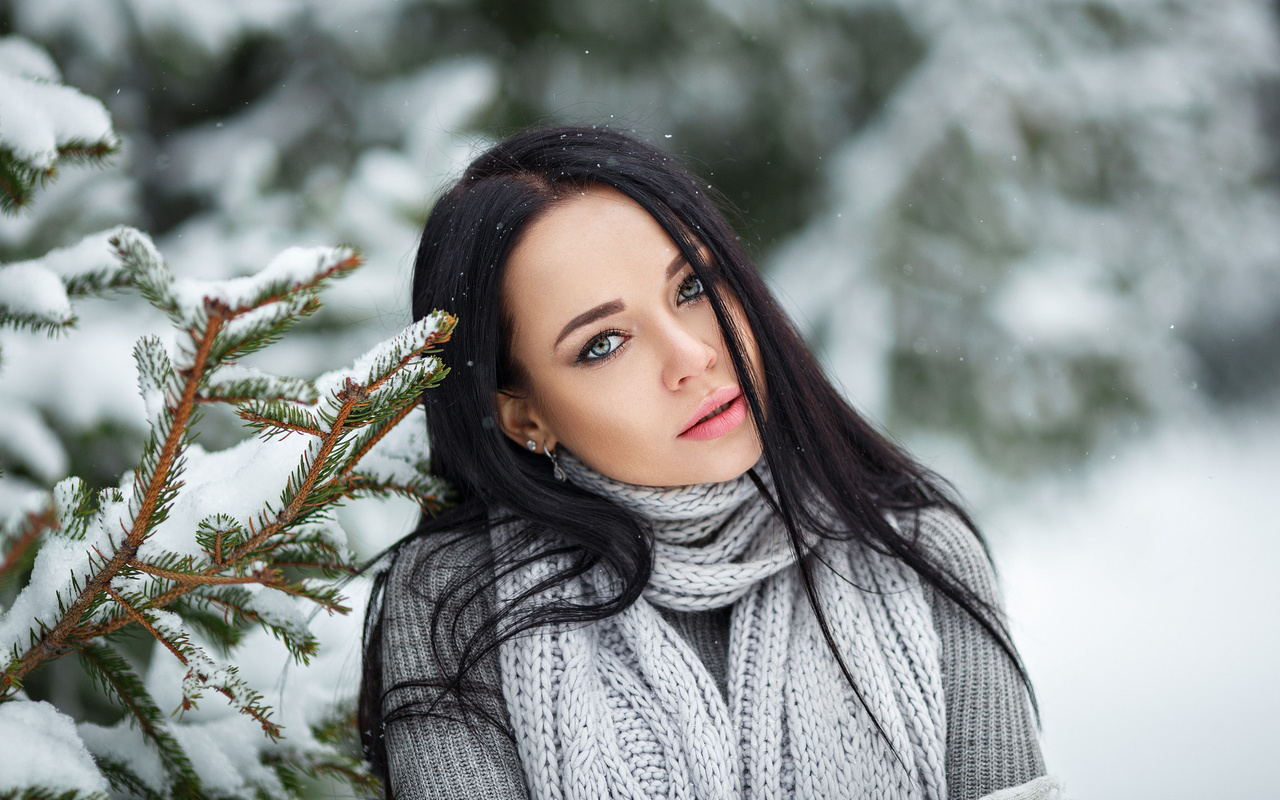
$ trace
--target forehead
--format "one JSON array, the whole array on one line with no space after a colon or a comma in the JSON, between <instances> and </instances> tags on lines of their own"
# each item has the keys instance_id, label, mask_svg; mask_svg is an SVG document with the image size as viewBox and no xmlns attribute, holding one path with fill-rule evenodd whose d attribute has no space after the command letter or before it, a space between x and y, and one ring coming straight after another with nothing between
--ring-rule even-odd
<instances>
[{"instance_id":1,"label":"forehead","mask_svg":"<svg viewBox=\"0 0 1280 800\"><path fill-rule=\"evenodd\" d=\"M661 227L636 201L611 188L591 188L559 202L526 229L509 257L503 273L502 295L515 333L533 333L553 327L556 331L570 318L601 303L617 300L627 301L628 292L655 280L665 281L664 269L680 251Z\"/></svg>"}]
</instances>

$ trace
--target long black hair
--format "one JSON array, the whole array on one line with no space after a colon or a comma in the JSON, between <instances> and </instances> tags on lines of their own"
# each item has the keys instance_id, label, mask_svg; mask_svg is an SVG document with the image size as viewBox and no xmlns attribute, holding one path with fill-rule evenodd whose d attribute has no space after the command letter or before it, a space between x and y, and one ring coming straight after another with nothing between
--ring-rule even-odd
<instances>
[{"instance_id":1,"label":"long black hair","mask_svg":"<svg viewBox=\"0 0 1280 800\"><path fill-rule=\"evenodd\" d=\"M453 486L453 508L422 523L392 551L419 537L436 537L431 551L469 546L473 567L451 583L445 598L434 598L430 643L448 678L434 687L435 700L426 707L383 709L390 688L381 684L381 621L384 572L377 574L367 616L359 723L365 755L376 773L385 775L384 724L410 713L458 715L493 707L477 702L467 672L507 639L541 625L595 621L620 612L641 597L652 567L651 535L643 519L614 502L553 478L547 458L524 450L502 433L495 417L495 393L521 389L522 376L509 351L511 321L504 312L501 294L503 267L524 230L559 203L590 187L609 186L635 201L655 219L679 249L707 291L762 444L775 491L757 483L780 517L799 556L812 553L802 532L858 541L906 563L927 583L971 615L1009 657L1030 693L1030 683L999 612L944 566L911 526L893 527L885 517L941 507L955 514L983 541L945 482L917 463L861 417L831 384L800 334L776 302L703 183L669 155L610 128L563 127L518 133L480 155L435 205L426 222L416 258L412 300L415 319L441 308L457 314L457 327L442 356L452 373L424 396L433 472ZM475 633L457 641L462 610L490 598L498 577L551 554L569 555L568 566L509 605L493 607ZM611 573L617 594L599 599L537 604L522 602L599 566ZM850 687L861 695L833 639L815 589L813 557L797 559L810 604ZM760 351L763 375L754 375L743 354L744 331L735 330L725 299L736 299ZM519 533L499 551L487 548L488 527L499 510Z\"/></svg>"}]
</instances>

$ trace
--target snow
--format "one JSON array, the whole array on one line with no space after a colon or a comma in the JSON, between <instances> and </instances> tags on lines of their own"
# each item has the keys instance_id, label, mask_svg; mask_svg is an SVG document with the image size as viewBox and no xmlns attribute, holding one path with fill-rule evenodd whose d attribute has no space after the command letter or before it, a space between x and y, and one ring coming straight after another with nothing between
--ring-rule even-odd
<instances>
[{"instance_id":1,"label":"snow","mask_svg":"<svg viewBox=\"0 0 1280 800\"><path fill-rule=\"evenodd\" d=\"M27 513L38 512L48 507L49 492L22 478L17 478L5 473L0 478L0 542L16 534Z\"/></svg>"},{"instance_id":2,"label":"snow","mask_svg":"<svg viewBox=\"0 0 1280 800\"><path fill-rule=\"evenodd\" d=\"M37 479L47 484L52 484L64 476L68 468L68 456L60 440L35 410L0 393L0 420L5 421L0 427L0 451L15 463L23 464Z\"/></svg>"},{"instance_id":3,"label":"snow","mask_svg":"<svg viewBox=\"0 0 1280 800\"><path fill-rule=\"evenodd\" d=\"M50 56L41 48L30 41L19 36L0 36L0 71L6 72L12 75L56 83L61 81L60 72Z\"/></svg>"},{"instance_id":4,"label":"snow","mask_svg":"<svg viewBox=\"0 0 1280 800\"><path fill-rule=\"evenodd\" d=\"M104 726L87 722L80 723L77 727L77 732L87 748L95 757L109 759L121 763L157 793L163 794L168 785L167 775L159 754L144 737L140 730L126 718L111 726Z\"/></svg>"},{"instance_id":5,"label":"snow","mask_svg":"<svg viewBox=\"0 0 1280 800\"><path fill-rule=\"evenodd\" d=\"M277 590L259 586L250 586L251 596L245 608L258 613L267 624L282 630L296 641L302 641L307 635L309 631L303 604L310 611L315 605Z\"/></svg>"},{"instance_id":6,"label":"snow","mask_svg":"<svg viewBox=\"0 0 1280 800\"><path fill-rule=\"evenodd\" d=\"M174 726L174 736L187 754L206 791L214 796L225 796L254 800L257 796L256 787L264 787L269 794L278 796L284 792L274 771L259 761L261 751L267 748L259 741L265 739L257 722L243 714L200 724L183 724Z\"/></svg>"},{"instance_id":7,"label":"snow","mask_svg":"<svg viewBox=\"0 0 1280 800\"><path fill-rule=\"evenodd\" d=\"M17 699L0 705L0 756L0 793L13 793L21 795L24 788L35 787L55 792L68 791L105 794L109 788L106 779L97 771L91 756L78 736L74 721L49 703Z\"/></svg>"},{"instance_id":8,"label":"snow","mask_svg":"<svg viewBox=\"0 0 1280 800\"><path fill-rule=\"evenodd\" d=\"M44 268L63 278L69 278L86 273L102 271L113 273L118 272L121 268L119 260L110 244L110 239L125 230L121 225L111 229L88 235L75 244L67 247L55 248L38 258L10 265L6 269L17 266L34 265Z\"/></svg>"},{"instance_id":9,"label":"snow","mask_svg":"<svg viewBox=\"0 0 1280 800\"><path fill-rule=\"evenodd\" d=\"M1280 586L1273 566L1280 561L1280 532L1272 502L1280 440L1280 418L1274 415L1228 424L1192 418L1099 464L1078 482L1046 479L1005 500L986 518L1018 642L1040 697L1044 718L1045 752L1049 765L1079 797L1193 800L1209 797L1261 797L1274 795L1270 765L1280 742L1273 720L1280 716L1280 684L1275 679L1276 631L1280 629Z\"/></svg>"},{"instance_id":10,"label":"snow","mask_svg":"<svg viewBox=\"0 0 1280 800\"><path fill-rule=\"evenodd\" d=\"M65 538L57 530L48 532L35 559L28 584L22 588L10 607L0 617L0 659L12 652L22 652L30 643L30 631L35 630L37 621L49 626L56 622L61 604L69 603L76 595L73 579L84 585L84 576L90 574L95 549L104 553L113 551L111 536L119 536L122 529L127 529L127 500L103 500L100 514L87 523L82 538Z\"/></svg>"},{"instance_id":11,"label":"snow","mask_svg":"<svg viewBox=\"0 0 1280 800\"><path fill-rule=\"evenodd\" d=\"M414 322L398 334L382 342L358 358L351 367L329 372L316 379L315 384L317 391L322 398L327 398L345 386L345 381L349 378L362 385L367 385L382 377L404 356L425 346L427 341L439 328L441 319L439 314L432 314ZM439 360L433 356L421 360L414 368L429 370L437 368Z\"/></svg>"},{"instance_id":12,"label":"snow","mask_svg":"<svg viewBox=\"0 0 1280 800\"><path fill-rule=\"evenodd\" d=\"M216 513L227 514L245 526L252 521L256 526L258 513L268 505L280 511L279 497L290 475L311 445L311 437L295 434L269 440L254 438L222 451L208 452L195 443L186 450L186 466L182 477L183 487L173 502L166 520L155 529L139 550L139 556L144 559L157 558L166 553L205 558L194 534L200 521Z\"/></svg>"},{"instance_id":13,"label":"snow","mask_svg":"<svg viewBox=\"0 0 1280 800\"><path fill-rule=\"evenodd\" d=\"M25 332L0 330L0 346L4 354L3 370L0 374L0 395L42 407L54 419L62 422L71 430L86 431L103 422L140 427L145 417L143 405L132 377L137 373L131 352L139 336L151 332L172 337L162 318L148 307L132 307L124 318L108 301L78 303L80 322L76 331L58 339L35 337ZM85 391L86 386L93 386L95 391Z\"/></svg>"},{"instance_id":14,"label":"snow","mask_svg":"<svg viewBox=\"0 0 1280 800\"><path fill-rule=\"evenodd\" d=\"M62 283L58 276L36 264L20 263L0 267L0 306L17 315L31 315L62 324L70 323L74 315Z\"/></svg>"},{"instance_id":15,"label":"snow","mask_svg":"<svg viewBox=\"0 0 1280 800\"><path fill-rule=\"evenodd\" d=\"M32 50L35 45L24 46L6 38L4 47L0 47L0 139L20 159L41 170L51 168L58 157L58 147L73 142L114 144L116 140L108 114L100 102L73 88L49 82L49 63L41 64Z\"/></svg>"},{"instance_id":16,"label":"snow","mask_svg":"<svg viewBox=\"0 0 1280 800\"><path fill-rule=\"evenodd\" d=\"M264 268L255 275L215 281L188 278L176 281L172 291L190 320L202 308L206 299L218 299L233 309L243 309L261 301L264 294L273 285L283 283L296 286L311 282L355 254L347 248L317 247L313 248L291 247L280 253Z\"/></svg>"}]
</instances>

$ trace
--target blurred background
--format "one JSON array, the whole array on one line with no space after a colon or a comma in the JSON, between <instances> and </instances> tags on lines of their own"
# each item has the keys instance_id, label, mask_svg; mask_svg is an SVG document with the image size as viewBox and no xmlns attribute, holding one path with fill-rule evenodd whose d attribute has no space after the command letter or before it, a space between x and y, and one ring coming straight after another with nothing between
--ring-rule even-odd
<instances>
[{"instance_id":1,"label":"blurred background","mask_svg":"<svg viewBox=\"0 0 1280 800\"><path fill-rule=\"evenodd\" d=\"M308 377L343 364L406 323L414 238L437 190L488 142L528 125L568 122L626 129L681 157L722 195L739 233L855 405L961 489L990 539L1020 644L1040 694L1047 762L1077 798L1280 797L1269 763L1280 746L1276 635L1280 632L1280 524L1273 509L1280 452L1280 3L1266 0L499 0L0 0L0 35L20 34L47 48L70 84L104 101L124 144L108 170L66 169L20 218L0 217L0 263L30 258L122 222L150 231L177 274L215 279L255 271L286 245L352 243L369 265L328 294L319 317L260 357L264 369ZM139 300L123 297L81 303L79 330L55 340L1 331L0 413L21 435L2 437L0 505L71 473L106 487L135 463L145 421L130 352L138 336L167 329ZM405 533L416 513L402 504L363 502L346 519L368 556ZM205 448L225 447L244 436L233 419L209 415L200 434Z\"/></svg>"}]
</instances>

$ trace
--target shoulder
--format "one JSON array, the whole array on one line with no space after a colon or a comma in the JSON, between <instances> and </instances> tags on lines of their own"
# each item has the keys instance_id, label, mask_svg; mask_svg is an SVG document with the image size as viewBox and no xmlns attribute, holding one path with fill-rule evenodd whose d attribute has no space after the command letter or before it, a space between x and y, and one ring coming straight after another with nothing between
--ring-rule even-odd
<instances>
[{"instance_id":1,"label":"shoulder","mask_svg":"<svg viewBox=\"0 0 1280 800\"><path fill-rule=\"evenodd\" d=\"M488 541L483 531L450 531L416 535L401 545L387 568L380 611L381 643L386 686L401 681L448 674L459 666L469 643L493 610L491 557Z\"/></svg>"},{"instance_id":2,"label":"shoulder","mask_svg":"<svg viewBox=\"0 0 1280 800\"><path fill-rule=\"evenodd\" d=\"M439 648L446 645L460 645L477 629L492 610L492 556L488 538L483 529L457 530L450 529L412 536L399 546L386 569L381 599L380 618L383 648L396 660L408 657L402 648L419 650L429 644L437 657L443 655Z\"/></svg>"},{"instance_id":3,"label":"shoulder","mask_svg":"<svg viewBox=\"0 0 1280 800\"><path fill-rule=\"evenodd\" d=\"M997 579L988 549L978 534L956 512L940 507L931 507L900 517L899 522L909 536L913 527L918 541L938 566L976 593L982 600L993 604L998 602Z\"/></svg>"},{"instance_id":4,"label":"shoulder","mask_svg":"<svg viewBox=\"0 0 1280 800\"><path fill-rule=\"evenodd\" d=\"M429 599L439 597L459 581L465 581L481 565L487 564L491 555L491 547L483 530L444 530L425 534L413 535L398 547L386 569L386 593L388 601L414 595Z\"/></svg>"}]
</instances>

